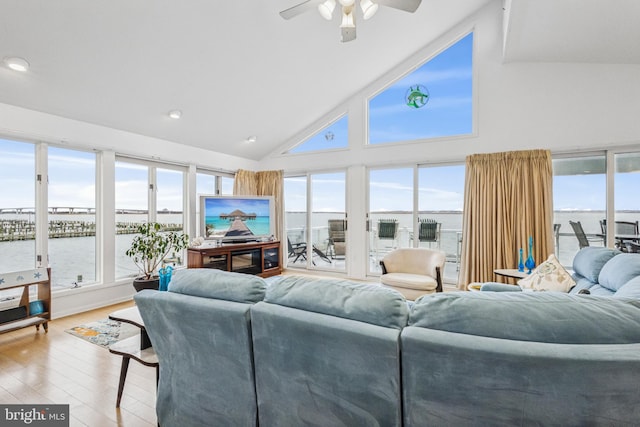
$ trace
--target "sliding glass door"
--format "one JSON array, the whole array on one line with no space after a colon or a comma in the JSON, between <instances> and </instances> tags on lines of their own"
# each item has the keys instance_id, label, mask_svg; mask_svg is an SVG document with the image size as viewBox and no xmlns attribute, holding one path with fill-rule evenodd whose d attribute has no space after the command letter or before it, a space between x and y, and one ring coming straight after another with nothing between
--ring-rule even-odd
<instances>
[{"instance_id":1,"label":"sliding glass door","mask_svg":"<svg viewBox=\"0 0 640 427\"><path fill-rule=\"evenodd\" d=\"M414 218L413 214L414 208L414 168L378 169L369 170L369 211L368 215L369 245L369 273L379 274L381 271L379 262L387 253L396 248L413 246Z\"/></svg>"},{"instance_id":2,"label":"sliding glass door","mask_svg":"<svg viewBox=\"0 0 640 427\"><path fill-rule=\"evenodd\" d=\"M285 203L285 224L287 239L287 267L310 269L339 271L344 272L347 266L347 230L348 226L346 210L346 172L331 172L286 177L284 181Z\"/></svg>"}]
</instances>

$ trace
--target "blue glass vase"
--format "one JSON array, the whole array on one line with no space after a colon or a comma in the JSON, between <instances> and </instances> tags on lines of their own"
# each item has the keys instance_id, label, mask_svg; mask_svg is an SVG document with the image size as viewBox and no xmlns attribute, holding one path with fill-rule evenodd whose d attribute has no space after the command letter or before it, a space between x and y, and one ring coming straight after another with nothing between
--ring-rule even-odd
<instances>
[{"instance_id":1,"label":"blue glass vase","mask_svg":"<svg viewBox=\"0 0 640 427\"><path fill-rule=\"evenodd\" d=\"M159 288L157 288L161 291L167 291L168 289L169 282L171 281L172 272L173 268L171 266L167 266L162 268L159 270Z\"/></svg>"},{"instance_id":2,"label":"blue glass vase","mask_svg":"<svg viewBox=\"0 0 640 427\"><path fill-rule=\"evenodd\" d=\"M530 274L531 273L533 268L535 268L535 261L532 254L533 243L533 239L530 235L529 240L528 256L525 265L528 270L528 274Z\"/></svg>"},{"instance_id":3,"label":"blue glass vase","mask_svg":"<svg viewBox=\"0 0 640 427\"><path fill-rule=\"evenodd\" d=\"M523 258L523 250L521 247L519 250L519 256L518 271L523 272L524 272L524 267L525 269Z\"/></svg>"}]
</instances>

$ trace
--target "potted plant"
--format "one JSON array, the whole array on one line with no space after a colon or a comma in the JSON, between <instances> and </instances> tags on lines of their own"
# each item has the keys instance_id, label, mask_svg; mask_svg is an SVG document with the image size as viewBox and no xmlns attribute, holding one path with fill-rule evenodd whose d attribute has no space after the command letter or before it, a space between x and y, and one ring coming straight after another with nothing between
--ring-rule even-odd
<instances>
[{"instance_id":1,"label":"potted plant","mask_svg":"<svg viewBox=\"0 0 640 427\"><path fill-rule=\"evenodd\" d=\"M161 224L154 222L150 222L139 225L137 229L138 234L134 238L129 249L126 251L126 255L130 256L142 274L133 281L134 288L138 291L145 289L158 289L159 279L155 273L165 257L172 252L178 252L184 250L188 245L189 239L187 235L181 232L169 231L171 232L163 232Z\"/></svg>"}]
</instances>

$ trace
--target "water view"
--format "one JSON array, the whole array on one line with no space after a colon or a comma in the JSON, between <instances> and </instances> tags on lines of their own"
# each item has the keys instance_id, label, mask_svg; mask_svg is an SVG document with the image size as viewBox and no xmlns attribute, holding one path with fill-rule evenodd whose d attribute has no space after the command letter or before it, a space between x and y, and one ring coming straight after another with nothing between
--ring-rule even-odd
<instances>
[{"instance_id":1,"label":"water view","mask_svg":"<svg viewBox=\"0 0 640 427\"><path fill-rule=\"evenodd\" d=\"M49 238L49 264L52 268L52 280L55 287L70 287L96 281L95 255L96 251L94 235L71 237ZM580 221L586 233L593 236L601 232L599 221L605 217L605 211L555 211L554 222L560 224L559 247L559 259L563 265L570 267L575 254L579 249L577 240L568 221ZM462 235L462 213L458 212L431 211L419 214L421 219L429 218L441 223L441 239L439 248L447 253L448 262L456 262L460 249L459 241ZM32 260L35 259L35 240L0 241L0 271L23 270L33 268ZM374 232L370 233L369 245L372 258L375 258L376 251L388 249L389 243L377 241L375 233L378 220L390 218L398 220L398 232L395 246L400 247L412 246L413 228L411 212L386 212L371 214L371 227ZM139 273L135 266L125 253L135 235L131 234L116 234L116 278L133 277ZM328 242L328 219L343 218L344 213L318 212L312 214L312 242L322 250L326 250ZM287 235L293 243L304 241L306 216L305 212L287 212L286 217ZM73 214L50 215L50 222L70 220L96 224L94 215ZM146 214L119 214L115 220L120 223L138 224L146 221ZM623 211L616 213L616 220L635 221L640 219L640 211ZM167 214L158 216L158 221L164 224L178 224L182 222L182 214ZM0 221L21 219L33 223L33 214L0 214ZM597 241L594 245L604 245Z\"/></svg>"}]
</instances>

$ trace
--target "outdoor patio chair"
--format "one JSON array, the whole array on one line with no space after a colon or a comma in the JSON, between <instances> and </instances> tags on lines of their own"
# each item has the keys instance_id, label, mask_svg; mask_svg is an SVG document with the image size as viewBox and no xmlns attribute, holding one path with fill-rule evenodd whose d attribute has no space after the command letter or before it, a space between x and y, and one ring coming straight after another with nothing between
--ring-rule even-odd
<instances>
[{"instance_id":1,"label":"outdoor patio chair","mask_svg":"<svg viewBox=\"0 0 640 427\"><path fill-rule=\"evenodd\" d=\"M578 241L580 249L590 246L590 242L602 241L602 238L589 238L585 233L582 226L580 221L569 221L570 224Z\"/></svg>"},{"instance_id":2,"label":"outdoor patio chair","mask_svg":"<svg viewBox=\"0 0 640 427\"><path fill-rule=\"evenodd\" d=\"M438 248L440 247L440 234L441 224L436 221L432 219L419 219L419 233L418 238L419 242L436 243Z\"/></svg>"},{"instance_id":3,"label":"outdoor patio chair","mask_svg":"<svg viewBox=\"0 0 640 427\"><path fill-rule=\"evenodd\" d=\"M387 249L391 250L396 248L397 244L398 220L394 219L380 219L378 222L377 231L376 254L376 259L379 259L380 248L379 245L380 241L387 240L391 241L391 246Z\"/></svg>"},{"instance_id":4,"label":"outdoor patio chair","mask_svg":"<svg viewBox=\"0 0 640 427\"><path fill-rule=\"evenodd\" d=\"M638 221L633 222L631 221L615 221L615 236L626 235L636 235L640 234ZM640 244L640 240L634 239L622 239L616 237L615 247L623 251L627 251L629 247L626 242L631 242L636 244ZM602 233L604 237L604 241L606 242L607 229L607 225L606 218L600 221Z\"/></svg>"},{"instance_id":5,"label":"outdoor patio chair","mask_svg":"<svg viewBox=\"0 0 640 427\"><path fill-rule=\"evenodd\" d=\"M327 254L333 258L340 256L345 256L346 250L346 232L345 234L346 222L344 219L328 219L328 237Z\"/></svg>"},{"instance_id":6,"label":"outdoor patio chair","mask_svg":"<svg viewBox=\"0 0 640 427\"><path fill-rule=\"evenodd\" d=\"M292 262L294 263L298 261L301 257L303 261L307 259L306 253L307 249L307 245L306 242L301 242L292 244L289 237L287 237L288 245L288 259L294 258Z\"/></svg>"}]
</instances>

